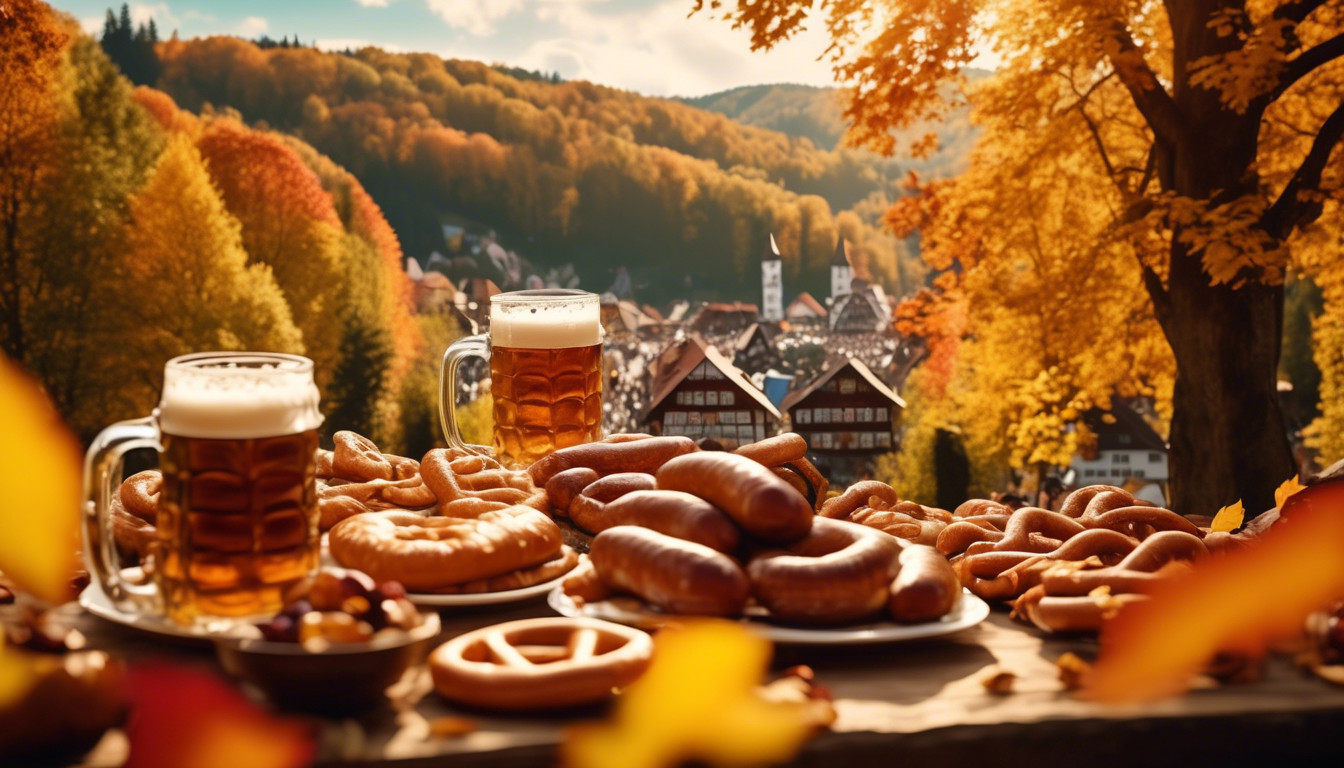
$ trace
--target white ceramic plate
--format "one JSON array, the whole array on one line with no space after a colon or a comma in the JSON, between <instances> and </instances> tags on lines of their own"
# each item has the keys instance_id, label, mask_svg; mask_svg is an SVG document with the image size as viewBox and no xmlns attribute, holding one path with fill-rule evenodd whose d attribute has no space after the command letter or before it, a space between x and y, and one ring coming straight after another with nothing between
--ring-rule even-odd
<instances>
[{"instance_id":1,"label":"white ceramic plate","mask_svg":"<svg viewBox=\"0 0 1344 768\"><path fill-rule=\"evenodd\" d=\"M204 625L182 626L163 617L126 612L114 604L95 581L81 592L78 601L83 608L93 615L114 623L147 633L177 640L197 642L209 642L222 635L228 634L229 630L237 625L233 622L222 622L217 625Z\"/></svg>"},{"instance_id":2,"label":"white ceramic plate","mask_svg":"<svg viewBox=\"0 0 1344 768\"><path fill-rule=\"evenodd\" d=\"M518 602L542 596L558 588L562 581L571 574L572 570L555 579L520 589L498 592L449 594L419 593L408 593L407 598L417 606L428 607L456 607L498 605Z\"/></svg>"},{"instance_id":3,"label":"white ceramic plate","mask_svg":"<svg viewBox=\"0 0 1344 768\"><path fill-rule=\"evenodd\" d=\"M987 602L965 590L956 608L938 621L916 624L901 624L885 621L831 628L815 628L780 625L768 622L763 609L749 609L747 617L739 620L759 634L775 642L800 645L856 645L901 642L946 636L977 625L989 615L990 609ZM558 587L548 595L548 604L563 616L597 618L650 630L676 618L650 607L636 598L619 597L578 606Z\"/></svg>"}]
</instances>

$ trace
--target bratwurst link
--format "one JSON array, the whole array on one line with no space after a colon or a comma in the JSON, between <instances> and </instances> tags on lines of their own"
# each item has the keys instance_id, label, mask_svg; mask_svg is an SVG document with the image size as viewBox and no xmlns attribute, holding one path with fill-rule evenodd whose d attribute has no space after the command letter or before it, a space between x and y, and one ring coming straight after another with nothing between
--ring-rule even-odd
<instances>
[{"instance_id":1,"label":"bratwurst link","mask_svg":"<svg viewBox=\"0 0 1344 768\"><path fill-rule=\"evenodd\" d=\"M631 593L671 613L714 616L736 616L743 611L750 593L750 585L746 575L738 564L728 556L702 545L679 539L639 526L617 526L599 533L592 542L589 557L602 582L614 589Z\"/></svg>"},{"instance_id":2,"label":"bratwurst link","mask_svg":"<svg viewBox=\"0 0 1344 768\"><path fill-rule=\"evenodd\" d=\"M707 500L723 511L748 533L767 543L788 544L806 537L813 526L814 512L807 500L786 482L758 463L744 456L718 452L700 452L676 457L664 463L655 475L659 489L687 492Z\"/></svg>"},{"instance_id":3,"label":"bratwurst link","mask_svg":"<svg viewBox=\"0 0 1344 768\"><path fill-rule=\"evenodd\" d=\"M809 534L783 551L765 553L750 561L748 569L754 595L778 620L808 623L834 623L855 620L877 613L886 605L902 546L895 537L855 523L817 517Z\"/></svg>"}]
</instances>

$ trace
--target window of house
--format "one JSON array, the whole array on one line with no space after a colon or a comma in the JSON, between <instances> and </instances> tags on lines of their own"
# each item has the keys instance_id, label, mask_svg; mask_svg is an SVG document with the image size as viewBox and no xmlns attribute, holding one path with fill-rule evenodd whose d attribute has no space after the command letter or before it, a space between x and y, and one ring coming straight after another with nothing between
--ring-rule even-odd
<instances>
[{"instance_id":1,"label":"window of house","mask_svg":"<svg viewBox=\"0 0 1344 768\"><path fill-rule=\"evenodd\" d=\"M693 395L693 400L692 405L701 406L705 405L705 391L696 391L692 393Z\"/></svg>"},{"instance_id":2,"label":"window of house","mask_svg":"<svg viewBox=\"0 0 1344 768\"><path fill-rule=\"evenodd\" d=\"M811 424L811 409L801 408L795 411L796 417L796 421L800 424Z\"/></svg>"},{"instance_id":3,"label":"window of house","mask_svg":"<svg viewBox=\"0 0 1344 768\"><path fill-rule=\"evenodd\" d=\"M839 383L839 392L845 395L854 393L856 389L856 383L854 379L850 378L842 378Z\"/></svg>"},{"instance_id":4,"label":"window of house","mask_svg":"<svg viewBox=\"0 0 1344 768\"><path fill-rule=\"evenodd\" d=\"M879 407L877 410L877 414L876 419L879 421L887 421L889 418L888 408L884 407Z\"/></svg>"},{"instance_id":5,"label":"window of house","mask_svg":"<svg viewBox=\"0 0 1344 768\"><path fill-rule=\"evenodd\" d=\"M1112 464L1128 464L1130 456L1126 453L1115 453L1112 457Z\"/></svg>"},{"instance_id":6,"label":"window of house","mask_svg":"<svg viewBox=\"0 0 1344 768\"><path fill-rule=\"evenodd\" d=\"M1150 452L1148 455L1148 459L1150 463L1159 463L1162 459L1162 454L1157 452Z\"/></svg>"},{"instance_id":7,"label":"window of house","mask_svg":"<svg viewBox=\"0 0 1344 768\"><path fill-rule=\"evenodd\" d=\"M876 445L880 448L891 448L891 434L885 431L876 434Z\"/></svg>"},{"instance_id":8,"label":"window of house","mask_svg":"<svg viewBox=\"0 0 1344 768\"><path fill-rule=\"evenodd\" d=\"M840 408L830 408L830 421L833 423L843 423L843 410Z\"/></svg>"},{"instance_id":9,"label":"window of house","mask_svg":"<svg viewBox=\"0 0 1344 768\"><path fill-rule=\"evenodd\" d=\"M1132 474L1133 477L1140 478L1145 478L1145 470L1135 470Z\"/></svg>"},{"instance_id":10,"label":"window of house","mask_svg":"<svg viewBox=\"0 0 1344 768\"><path fill-rule=\"evenodd\" d=\"M1126 475L1122 470L1118 469L1111 469L1110 473L1112 477L1122 477Z\"/></svg>"},{"instance_id":11,"label":"window of house","mask_svg":"<svg viewBox=\"0 0 1344 768\"><path fill-rule=\"evenodd\" d=\"M732 391L721 391L719 397L719 403L723 406L730 406L735 405L735 393Z\"/></svg>"}]
</instances>

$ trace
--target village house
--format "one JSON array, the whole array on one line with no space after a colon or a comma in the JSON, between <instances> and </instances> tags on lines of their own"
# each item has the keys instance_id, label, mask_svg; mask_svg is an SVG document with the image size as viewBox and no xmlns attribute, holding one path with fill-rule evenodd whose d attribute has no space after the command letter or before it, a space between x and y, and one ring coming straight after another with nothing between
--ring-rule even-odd
<instances>
[{"instance_id":1,"label":"village house","mask_svg":"<svg viewBox=\"0 0 1344 768\"><path fill-rule=\"evenodd\" d=\"M1076 456L1069 467L1074 474L1073 486L1104 484L1123 487L1140 497L1155 503L1165 503L1167 482L1169 478L1167 445L1137 411L1124 403L1114 402L1110 411L1091 409L1083 415L1083 421L1096 436L1095 444Z\"/></svg>"},{"instance_id":2,"label":"village house","mask_svg":"<svg viewBox=\"0 0 1344 768\"><path fill-rule=\"evenodd\" d=\"M906 403L860 360L850 357L832 359L814 379L785 397L781 408L789 415L791 429L807 439L814 463L838 486L871 475L873 463L878 455L895 449L895 423Z\"/></svg>"},{"instance_id":3,"label":"village house","mask_svg":"<svg viewBox=\"0 0 1344 768\"><path fill-rule=\"evenodd\" d=\"M764 373L770 369L779 367L781 358L774 342L775 333L770 325L763 323L754 323L734 339L732 363L749 376L759 373Z\"/></svg>"},{"instance_id":4,"label":"village house","mask_svg":"<svg viewBox=\"0 0 1344 768\"><path fill-rule=\"evenodd\" d=\"M802 292L789 305L784 311L785 320L792 325L803 326L818 326L825 323L828 316L827 309L808 292Z\"/></svg>"},{"instance_id":5,"label":"village house","mask_svg":"<svg viewBox=\"0 0 1344 768\"><path fill-rule=\"evenodd\" d=\"M754 386L744 373L701 337L693 335L670 348L659 358L653 379L653 398L642 421L653 434L689 436L696 439L707 438L720 442L726 449L764 439L778 433L780 413L761 390Z\"/></svg>"}]
</instances>

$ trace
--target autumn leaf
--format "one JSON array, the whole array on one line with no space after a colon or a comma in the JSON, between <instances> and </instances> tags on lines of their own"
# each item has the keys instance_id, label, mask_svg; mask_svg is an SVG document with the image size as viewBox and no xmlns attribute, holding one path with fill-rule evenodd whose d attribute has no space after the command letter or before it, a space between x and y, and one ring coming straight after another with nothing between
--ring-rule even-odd
<instances>
[{"instance_id":1,"label":"autumn leaf","mask_svg":"<svg viewBox=\"0 0 1344 768\"><path fill-rule=\"evenodd\" d=\"M1239 500L1233 504L1222 507L1214 517L1210 528L1210 532L1230 532L1241 526L1245 513L1243 502Z\"/></svg>"},{"instance_id":2,"label":"autumn leaf","mask_svg":"<svg viewBox=\"0 0 1344 768\"><path fill-rule=\"evenodd\" d=\"M1336 503L1306 507L1298 514L1271 528L1245 548L1195 564L1187 576L1158 586L1149 600L1129 607L1103 626L1100 638L1100 656L1086 682L1085 695L1098 701L1119 702L1147 700L1180 693L1219 651L1258 656L1275 640L1299 632L1307 615L1344 597L1344 557L1340 556L1344 533L1344 517Z\"/></svg>"},{"instance_id":3,"label":"autumn leaf","mask_svg":"<svg viewBox=\"0 0 1344 768\"><path fill-rule=\"evenodd\" d=\"M126 728L131 751L125 768L232 768L238 766L253 768L296 768L312 763L316 750L310 730L299 721L275 717L223 681L207 672L160 663L132 668L127 685L132 709Z\"/></svg>"},{"instance_id":4,"label":"autumn leaf","mask_svg":"<svg viewBox=\"0 0 1344 768\"><path fill-rule=\"evenodd\" d=\"M0 424L4 425L5 439L0 441L0 486L18 495L0 507L0 568L19 588L55 605L71 597L71 579L79 567L79 514L82 484L82 457L78 445L56 413L38 385L0 355Z\"/></svg>"},{"instance_id":5,"label":"autumn leaf","mask_svg":"<svg viewBox=\"0 0 1344 768\"><path fill-rule=\"evenodd\" d=\"M1304 487L1299 481L1299 476L1294 474L1294 477L1286 481L1277 488L1274 495L1276 506L1281 509L1289 497L1302 490Z\"/></svg>"},{"instance_id":6,"label":"autumn leaf","mask_svg":"<svg viewBox=\"0 0 1344 768\"><path fill-rule=\"evenodd\" d=\"M754 692L770 660L772 644L735 623L720 621L701 621L662 631L655 638L655 658L647 673L624 693L610 722L576 727L567 732L562 747L563 764L569 768L661 768L693 761L719 766L745 766L781 763L790 760L812 730L807 708L796 703L766 702Z\"/></svg>"}]
</instances>

